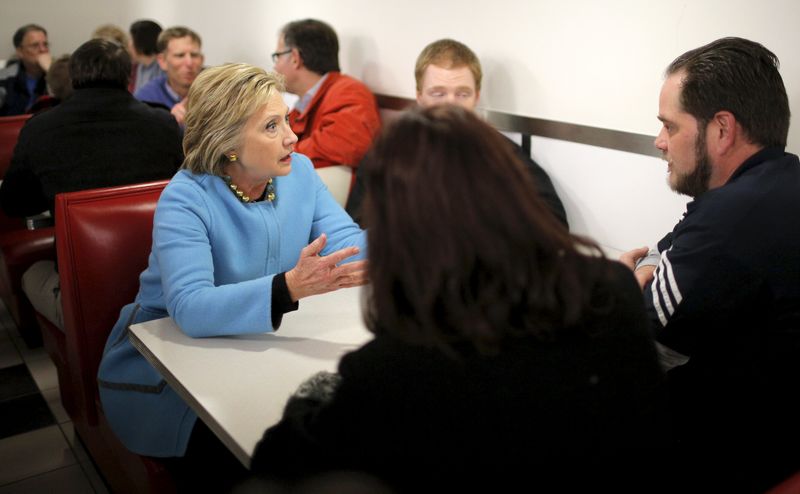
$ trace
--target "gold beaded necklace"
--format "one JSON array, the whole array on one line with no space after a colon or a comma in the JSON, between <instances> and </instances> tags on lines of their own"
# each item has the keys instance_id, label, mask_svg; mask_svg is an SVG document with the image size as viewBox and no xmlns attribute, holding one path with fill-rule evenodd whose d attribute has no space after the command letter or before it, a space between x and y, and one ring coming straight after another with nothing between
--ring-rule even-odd
<instances>
[{"instance_id":1,"label":"gold beaded necklace","mask_svg":"<svg viewBox=\"0 0 800 494\"><path fill-rule=\"evenodd\" d=\"M276 195L272 178L270 178L264 191L261 197L257 199L252 199L241 191L236 185L232 183L232 178L228 175L224 175L222 178L237 198L243 203L257 202L258 201L265 200L272 202L276 200Z\"/></svg>"}]
</instances>

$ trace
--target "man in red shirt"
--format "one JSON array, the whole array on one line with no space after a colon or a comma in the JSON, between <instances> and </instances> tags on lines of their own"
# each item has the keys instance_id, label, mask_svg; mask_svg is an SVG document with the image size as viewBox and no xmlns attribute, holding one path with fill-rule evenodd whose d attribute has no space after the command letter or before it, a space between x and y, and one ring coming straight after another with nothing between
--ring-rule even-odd
<instances>
[{"instance_id":1,"label":"man in red shirt","mask_svg":"<svg viewBox=\"0 0 800 494\"><path fill-rule=\"evenodd\" d=\"M291 127L299 139L294 150L309 157L317 168L341 165L356 168L380 128L380 120L374 95L362 82L341 73L338 60L338 41L336 33L329 25L317 20L308 19L289 23L282 30L279 36L276 52L272 54L275 71L284 75L287 91L301 97L289 114Z\"/></svg>"}]
</instances>

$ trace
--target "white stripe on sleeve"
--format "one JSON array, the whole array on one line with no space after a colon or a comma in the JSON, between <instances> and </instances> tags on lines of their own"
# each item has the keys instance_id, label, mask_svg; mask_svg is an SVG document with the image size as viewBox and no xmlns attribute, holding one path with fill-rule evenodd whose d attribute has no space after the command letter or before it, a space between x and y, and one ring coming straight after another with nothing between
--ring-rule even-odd
<instances>
[{"instance_id":1,"label":"white stripe on sleeve","mask_svg":"<svg viewBox=\"0 0 800 494\"><path fill-rule=\"evenodd\" d=\"M661 279L660 273L661 269L661 266L658 266L654 272L654 278L651 284L651 291L653 299L653 304L660 322L665 327L668 321L665 315L659 299L659 287Z\"/></svg>"},{"instance_id":2,"label":"white stripe on sleeve","mask_svg":"<svg viewBox=\"0 0 800 494\"><path fill-rule=\"evenodd\" d=\"M676 306L680 304L682 300L682 296L675 278L672 266L666 254L672 249L667 250L662 257L667 273L667 277L670 287L675 299L675 304Z\"/></svg>"}]
</instances>

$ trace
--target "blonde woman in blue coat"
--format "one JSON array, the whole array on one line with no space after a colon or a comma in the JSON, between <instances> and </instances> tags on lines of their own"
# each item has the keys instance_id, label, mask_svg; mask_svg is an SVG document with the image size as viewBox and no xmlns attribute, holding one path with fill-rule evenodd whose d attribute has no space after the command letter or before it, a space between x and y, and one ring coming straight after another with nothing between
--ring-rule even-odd
<instances>
[{"instance_id":1,"label":"blonde woman in blue coat","mask_svg":"<svg viewBox=\"0 0 800 494\"><path fill-rule=\"evenodd\" d=\"M205 452L193 453L192 449L207 449L207 444L195 448L195 435L208 435L198 417L130 343L126 331L130 324L171 316L185 334L198 337L271 332L278 328L284 313L297 308L300 298L366 283L365 234L334 200L318 177L309 158L292 152L298 139L288 125L288 110L281 96L282 84L279 76L245 64L228 64L204 70L190 88L183 148L186 157L183 166L164 190L155 211L152 248L147 269L140 276L140 289L134 302L123 308L107 342L98 377L103 408L111 426L125 446L135 453L159 457L209 457Z\"/></svg>"}]
</instances>

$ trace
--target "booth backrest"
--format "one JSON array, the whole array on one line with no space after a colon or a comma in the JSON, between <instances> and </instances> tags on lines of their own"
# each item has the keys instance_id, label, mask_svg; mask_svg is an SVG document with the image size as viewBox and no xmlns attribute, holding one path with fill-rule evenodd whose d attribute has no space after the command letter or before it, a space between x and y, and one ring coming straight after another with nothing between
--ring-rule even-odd
<instances>
[{"instance_id":1,"label":"booth backrest","mask_svg":"<svg viewBox=\"0 0 800 494\"><path fill-rule=\"evenodd\" d=\"M72 379L80 400L79 407L89 425L97 423L97 392L96 376L106 339L118 317L121 307L133 301L138 289L138 277L146 267L151 247L153 217L157 201L167 181L156 182L66 193L56 195L56 242L66 342Z\"/></svg>"},{"instance_id":2,"label":"booth backrest","mask_svg":"<svg viewBox=\"0 0 800 494\"><path fill-rule=\"evenodd\" d=\"M19 134L22 127L31 116L30 114L25 114L16 116L0 117L0 179L2 179L8 169Z\"/></svg>"},{"instance_id":3,"label":"booth backrest","mask_svg":"<svg viewBox=\"0 0 800 494\"><path fill-rule=\"evenodd\" d=\"M13 153L21 128L32 115L29 114L6 117L0 117L0 181L4 178L9 167ZM9 218L4 212L0 211L0 232L5 233L11 231L24 229L24 220L17 218Z\"/></svg>"},{"instance_id":4,"label":"booth backrest","mask_svg":"<svg viewBox=\"0 0 800 494\"><path fill-rule=\"evenodd\" d=\"M775 486L768 490L765 494L800 494L800 471L799 471L786 479L779 484Z\"/></svg>"}]
</instances>

